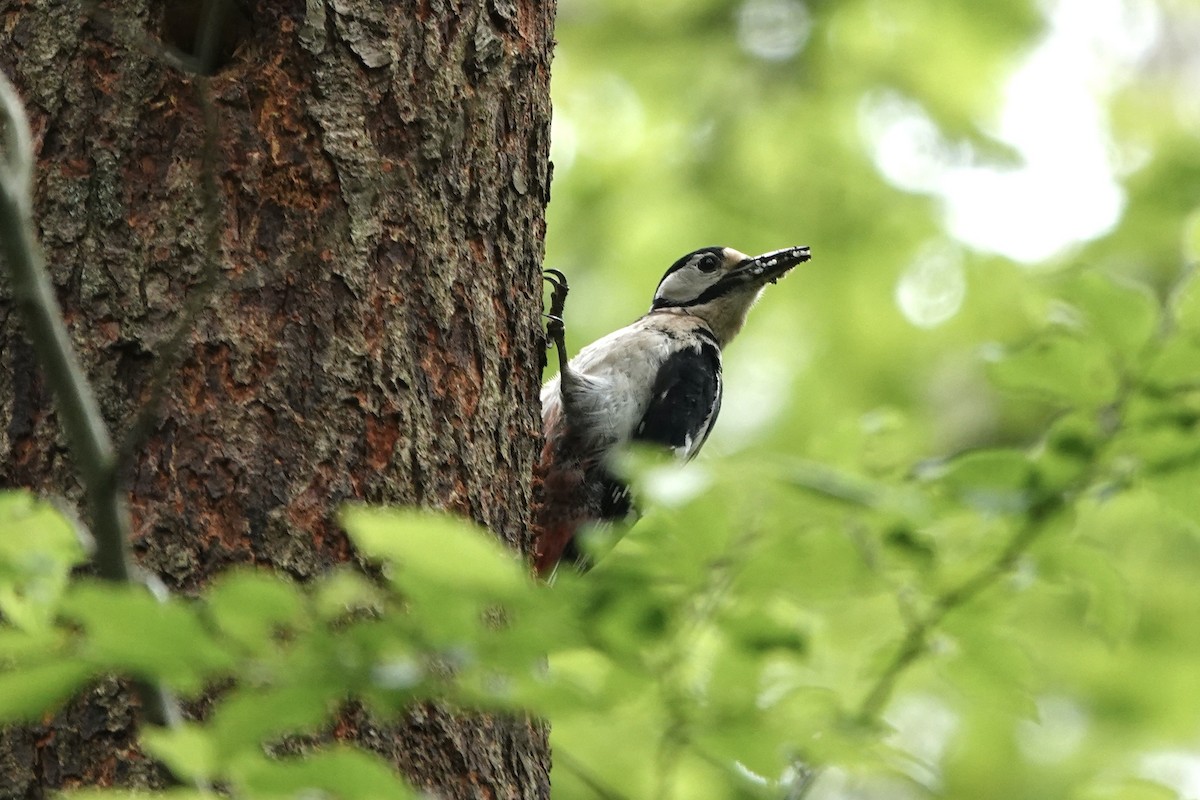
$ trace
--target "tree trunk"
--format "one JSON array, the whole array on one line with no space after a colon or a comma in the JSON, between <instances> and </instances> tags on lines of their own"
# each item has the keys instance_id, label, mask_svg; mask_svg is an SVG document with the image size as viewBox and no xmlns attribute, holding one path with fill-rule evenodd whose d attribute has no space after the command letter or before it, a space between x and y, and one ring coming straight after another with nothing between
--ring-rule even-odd
<instances>
[{"instance_id":1,"label":"tree trunk","mask_svg":"<svg viewBox=\"0 0 1200 800\"><path fill-rule=\"evenodd\" d=\"M253 562L306 579L353 555L332 519L338 504L351 499L441 507L475 518L512 546L527 550L531 473L539 436L540 265L549 182L549 75L554 7L536 0L423 0L395 5L360 0L259 1L223 42L226 60L209 80L219 127L217 182L221 203L220 270L212 300L189 337L160 414L128 477L138 560L176 591L190 591L230 564ZM205 262L202 184L203 120L192 77L137 47L138 30L186 45L194 26L176 3L116 0L105 7L112 20L88 19L77 1L3 0L0 4L0 66L13 78L28 105L39 157L35 216L69 327L109 424L119 437L146 396L147 383ZM543 727L527 720L452 717L438 708L420 708L394 730L351 710L336 730L391 757L414 784L446 797L546 797L549 754ZM118 682L107 681L46 724L0 733L0 796L33 798L61 785L160 785L162 778L136 747L134 709ZM0 286L0 482L77 498L78 488L53 411L4 286Z\"/></svg>"}]
</instances>

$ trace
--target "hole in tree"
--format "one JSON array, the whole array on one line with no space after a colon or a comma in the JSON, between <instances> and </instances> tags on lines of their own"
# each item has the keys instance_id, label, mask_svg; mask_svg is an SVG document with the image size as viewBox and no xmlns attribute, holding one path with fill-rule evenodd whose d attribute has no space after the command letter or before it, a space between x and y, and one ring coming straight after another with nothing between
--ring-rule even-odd
<instances>
[{"instance_id":1,"label":"hole in tree","mask_svg":"<svg viewBox=\"0 0 1200 800\"><path fill-rule=\"evenodd\" d=\"M213 75L230 62L239 45L250 36L251 28L251 0L166 0L163 11L162 40L183 58L186 68L200 74Z\"/></svg>"}]
</instances>

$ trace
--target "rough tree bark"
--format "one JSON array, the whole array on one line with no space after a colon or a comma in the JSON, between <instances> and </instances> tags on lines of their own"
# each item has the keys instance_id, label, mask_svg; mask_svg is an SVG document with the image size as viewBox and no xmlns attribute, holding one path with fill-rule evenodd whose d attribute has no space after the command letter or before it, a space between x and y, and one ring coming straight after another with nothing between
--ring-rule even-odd
<instances>
[{"instance_id":1,"label":"rough tree bark","mask_svg":"<svg viewBox=\"0 0 1200 800\"><path fill-rule=\"evenodd\" d=\"M210 80L220 124L221 270L210 308L200 316L156 423L128 476L138 561L177 591L191 591L227 565L250 562L306 578L353 556L331 517L339 502L352 499L443 507L471 516L513 546L525 549L538 425L540 267L549 179L549 75L554 7L553 0L419 0L396 4L354 0L258 1L231 57ZM190 76L137 49L125 27L176 36L166 1L114 0L103 7L112 22L89 20L78 1L4 0L0 4L0 61L27 102L39 155L36 217L60 301L108 422L119 434L145 397L148 379L205 259L200 177L203 125ZM457 719L436 708L420 708L395 730L349 712L335 731L390 756L413 782L448 797L546 797L549 789L545 730L535 722L484 717ZM161 784L161 776L135 746L136 711L121 684L110 680L45 724L0 733L0 796L33 798L61 785ZM0 482L75 497L78 489L46 391L0 281Z\"/></svg>"}]
</instances>

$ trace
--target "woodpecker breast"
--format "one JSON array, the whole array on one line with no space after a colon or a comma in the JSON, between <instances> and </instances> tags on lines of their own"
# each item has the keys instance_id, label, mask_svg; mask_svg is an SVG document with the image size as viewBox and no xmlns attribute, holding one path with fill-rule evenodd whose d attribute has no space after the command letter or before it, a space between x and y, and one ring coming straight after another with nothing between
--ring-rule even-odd
<instances>
[{"instance_id":1,"label":"woodpecker breast","mask_svg":"<svg viewBox=\"0 0 1200 800\"><path fill-rule=\"evenodd\" d=\"M651 314L592 343L569 362L568 371L547 382L542 390L543 428L548 438L565 437L579 458L601 457L613 449L636 439L665 444L685 459L694 456L706 438L719 409L722 388L720 351L713 333L697 318L671 314Z\"/></svg>"}]
</instances>

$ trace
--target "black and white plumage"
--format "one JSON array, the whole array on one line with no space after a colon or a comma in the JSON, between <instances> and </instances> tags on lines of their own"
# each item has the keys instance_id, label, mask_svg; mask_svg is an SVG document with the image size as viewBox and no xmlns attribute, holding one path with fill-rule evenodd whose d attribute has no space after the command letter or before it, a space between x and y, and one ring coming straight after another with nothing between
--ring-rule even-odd
<instances>
[{"instance_id":1,"label":"black and white plumage","mask_svg":"<svg viewBox=\"0 0 1200 800\"><path fill-rule=\"evenodd\" d=\"M749 311L764 288L810 257L808 247L795 247L751 257L730 248L707 247L682 257L666 271L658 286L650 311L633 323L593 342L568 362L563 349L562 305L567 291L562 274L551 270L555 293L548 335L558 352L560 373L544 385L541 394L545 445L539 466L538 545L536 563L539 573L549 573L563 558L579 559L574 536L585 523L623 518L631 509L627 491L608 471L609 454L631 441L663 445L682 459L691 459L702 447L716 421L722 398L722 350L741 329Z\"/></svg>"}]
</instances>

